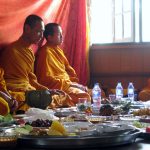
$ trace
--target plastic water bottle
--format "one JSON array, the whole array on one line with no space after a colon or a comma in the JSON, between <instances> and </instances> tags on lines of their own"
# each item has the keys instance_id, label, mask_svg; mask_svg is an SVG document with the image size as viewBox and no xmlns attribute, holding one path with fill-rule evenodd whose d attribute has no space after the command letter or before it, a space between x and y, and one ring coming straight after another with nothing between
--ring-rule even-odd
<instances>
[{"instance_id":1,"label":"plastic water bottle","mask_svg":"<svg viewBox=\"0 0 150 150\"><path fill-rule=\"evenodd\" d=\"M121 99L123 96L123 88L121 84L121 82L118 82L118 83L116 87L116 99Z\"/></svg>"},{"instance_id":2,"label":"plastic water bottle","mask_svg":"<svg viewBox=\"0 0 150 150\"><path fill-rule=\"evenodd\" d=\"M93 88L92 91L93 107L99 109L100 109L101 101L101 90L99 84L100 83L95 83Z\"/></svg>"},{"instance_id":3,"label":"plastic water bottle","mask_svg":"<svg viewBox=\"0 0 150 150\"><path fill-rule=\"evenodd\" d=\"M132 101L134 101L134 87L132 82L130 82L128 86L128 98Z\"/></svg>"}]
</instances>

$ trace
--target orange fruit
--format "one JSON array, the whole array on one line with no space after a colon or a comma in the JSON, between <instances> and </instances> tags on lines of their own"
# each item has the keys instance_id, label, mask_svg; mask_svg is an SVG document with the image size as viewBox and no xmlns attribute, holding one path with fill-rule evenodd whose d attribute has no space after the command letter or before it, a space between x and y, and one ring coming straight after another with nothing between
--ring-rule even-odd
<instances>
[{"instance_id":1,"label":"orange fruit","mask_svg":"<svg viewBox=\"0 0 150 150\"><path fill-rule=\"evenodd\" d=\"M58 131L50 128L48 132L46 133L49 135L51 135L62 136L62 135L63 134Z\"/></svg>"},{"instance_id":2,"label":"orange fruit","mask_svg":"<svg viewBox=\"0 0 150 150\"><path fill-rule=\"evenodd\" d=\"M52 122L51 129L54 130L58 131L59 132L63 135L66 135L66 131L64 127L59 121L55 120L53 121Z\"/></svg>"}]
</instances>

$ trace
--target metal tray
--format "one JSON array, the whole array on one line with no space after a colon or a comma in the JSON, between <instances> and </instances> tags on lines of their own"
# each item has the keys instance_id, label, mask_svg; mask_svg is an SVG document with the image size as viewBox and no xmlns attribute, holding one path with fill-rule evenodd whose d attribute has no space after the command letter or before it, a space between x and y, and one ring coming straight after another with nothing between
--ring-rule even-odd
<instances>
[{"instance_id":1,"label":"metal tray","mask_svg":"<svg viewBox=\"0 0 150 150\"><path fill-rule=\"evenodd\" d=\"M150 133L144 132L142 132L139 134L139 138L141 138L146 140L150 140Z\"/></svg>"},{"instance_id":2,"label":"metal tray","mask_svg":"<svg viewBox=\"0 0 150 150\"><path fill-rule=\"evenodd\" d=\"M68 149L72 148L76 149L83 148L91 148L106 147L122 145L131 143L135 142L135 139L139 136L140 132L139 130L133 130L130 132L127 133L129 134L113 134L107 135L107 134L100 136L96 136L78 137L79 136L71 137L50 136L31 136L33 135L20 136L17 141L17 143L19 147L21 146L25 147L25 146L29 147L44 148L58 149L59 148L64 149Z\"/></svg>"}]
</instances>

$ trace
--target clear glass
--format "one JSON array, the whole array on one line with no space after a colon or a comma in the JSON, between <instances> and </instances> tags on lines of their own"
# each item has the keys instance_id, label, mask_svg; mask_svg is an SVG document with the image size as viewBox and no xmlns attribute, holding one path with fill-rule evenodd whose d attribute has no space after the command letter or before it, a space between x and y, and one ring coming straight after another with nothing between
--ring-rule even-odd
<instances>
[{"instance_id":1,"label":"clear glass","mask_svg":"<svg viewBox=\"0 0 150 150\"><path fill-rule=\"evenodd\" d=\"M80 113L84 113L87 108L87 99L85 98L79 98L78 101L77 105L76 103L77 111Z\"/></svg>"},{"instance_id":2,"label":"clear glass","mask_svg":"<svg viewBox=\"0 0 150 150\"><path fill-rule=\"evenodd\" d=\"M116 95L114 94L109 94L109 99L112 103L112 101L116 100Z\"/></svg>"}]
</instances>

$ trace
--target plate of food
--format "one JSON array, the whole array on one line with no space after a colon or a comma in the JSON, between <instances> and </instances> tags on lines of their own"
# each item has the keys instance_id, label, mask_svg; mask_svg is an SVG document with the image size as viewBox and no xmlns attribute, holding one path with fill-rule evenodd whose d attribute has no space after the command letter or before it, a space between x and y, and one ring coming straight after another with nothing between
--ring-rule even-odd
<instances>
[{"instance_id":1,"label":"plate of food","mask_svg":"<svg viewBox=\"0 0 150 150\"><path fill-rule=\"evenodd\" d=\"M54 114L56 115L54 116L60 117L64 117L75 114L77 111L76 107L71 107L69 108L60 108L56 109Z\"/></svg>"},{"instance_id":2,"label":"plate of food","mask_svg":"<svg viewBox=\"0 0 150 150\"><path fill-rule=\"evenodd\" d=\"M138 129L137 131L136 129L131 131L126 134L110 134L98 136L97 135L83 136L48 136L50 135L42 136L24 135L19 137L18 140L18 145L21 146L28 146L36 148L44 148L59 149L57 148L65 149L78 148L76 149L87 148L95 148L106 147L122 145L126 144L133 143L140 133Z\"/></svg>"},{"instance_id":3,"label":"plate of food","mask_svg":"<svg viewBox=\"0 0 150 150\"><path fill-rule=\"evenodd\" d=\"M150 140L150 126L148 126L144 129L143 129L139 136L141 138L148 140Z\"/></svg>"},{"instance_id":4,"label":"plate of food","mask_svg":"<svg viewBox=\"0 0 150 150\"><path fill-rule=\"evenodd\" d=\"M11 147L12 148L16 146L17 142L17 136L15 132L14 133L14 128L4 128L4 129L0 131L0 147Z\"/></svg>"},{"instance_id":5,"label":"plate of food","mask_svg":"<svg viewBox=\"0 0 150 150\"><path fill-rule=\"evenodd\" d=\"M93 148L104 147L120 145L131 143L133 143L140 133L140 131L134 128L124 127L122 125L120 129L117 133L117 129L116 127L114 131L108 132L104 134L100 134L97 130L96 126L90 123L82 122L73 122L69 123L69 122L63 124L57 121L53 121L51 126L46 130L46 134L23 134L19 136L17 142L20 147L23 146L23 147L28 146L35 148L44 148L59 149L59 148L63 149L80 148ZM76 131L71 131L66 129L70 129L65 126L69 126L74 127L75 130L78 125L78 128L83 130L78 130L78 134L72 134ZM119 129L119 124L118 127Z\"/></svg>"}]
</instances>

